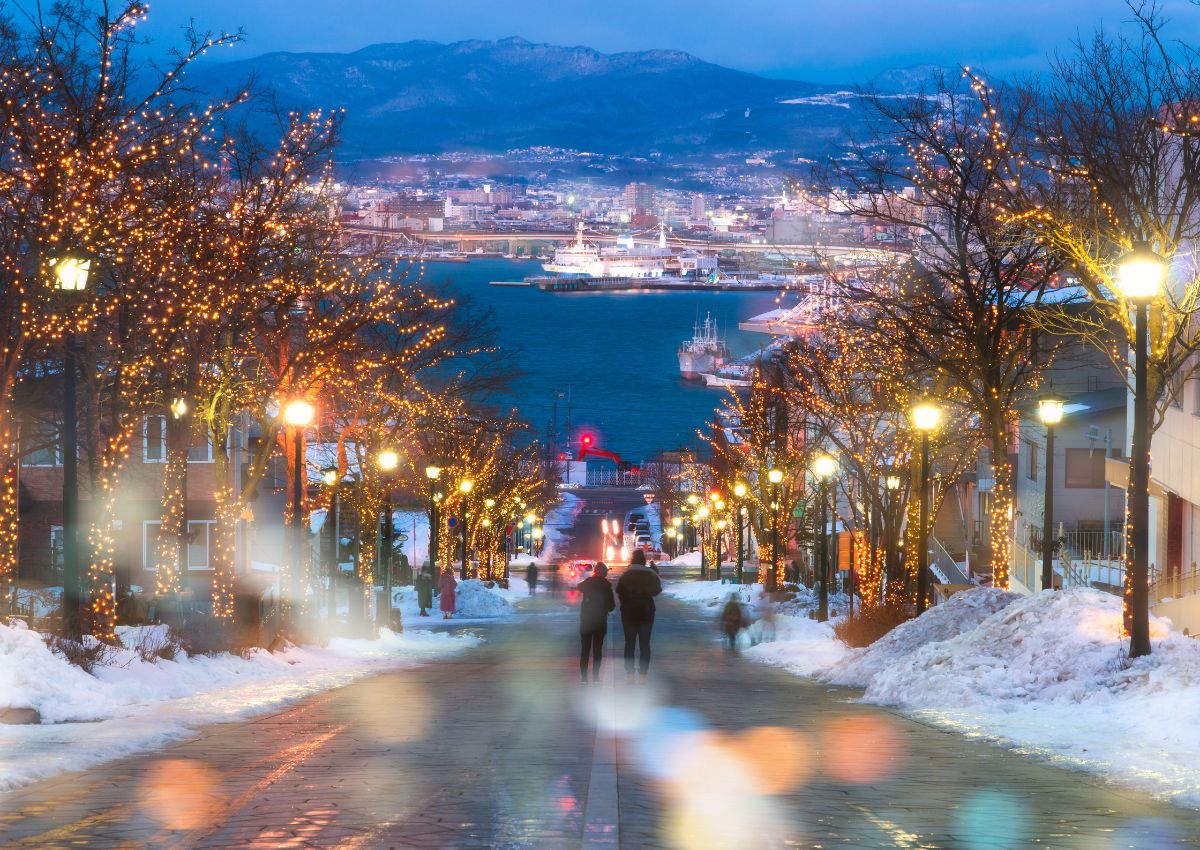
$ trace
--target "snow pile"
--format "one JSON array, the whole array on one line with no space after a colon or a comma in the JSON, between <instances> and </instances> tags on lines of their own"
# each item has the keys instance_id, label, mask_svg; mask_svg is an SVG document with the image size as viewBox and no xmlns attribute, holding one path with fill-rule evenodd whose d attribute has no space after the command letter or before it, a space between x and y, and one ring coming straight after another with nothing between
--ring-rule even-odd
<instances>
[{"instance_id":1,"label":"snow pile","mask_svg":"<svg viewBox=\"0 0 1200 850\"><path fill-rule=\"evenodd\" d=\"M761 620L753 627L760 630L761 642L745 650L743 655L758 662L782 668L798 675L810 676L838 666L851 651L833 635L834 620L822 622L806 617L784 616L777 617L773 625L773 633L762 633L765 623Z\"/></svg>"},{"instance_id":2,"label":"snow pile","mask_svg":"<svg viewBox=\"0 0 1200 850\"><path fill-rule=\"evenodd\" d=\"M973 630L987 618L1022 597L1017 594L993 588L981 588L955 594L943 604L930 608L920 617L901 624L869 647L857 651L836 668L830 670L824 678L831 683L866 687L875 675L895 667L900 662L909 658L914 651L929 644L952 639Z\"/></svg>"},{"instance_id":3,"label":"snow pile","mask_svg":"<svg viewBox=\"0 0 1200 850\"><path fill-rule=\"evenodd\" d=\"M1106 702L1189 688L1200 697L1200 644L1170 631L1167 622L1153 617L1151 635L1155 645L1153 655L1125 664L1124 653L1127 641L1122 634L1122 601L1118 597L1083 587L1061 592L1046 592L1014 601L962 631L956 639L940 640L935 638L904 653L897 646L883 652L883 662L867 680L866 698L873 702L919 708L953 708L1009 702L1078 703L1087 701ZM981 596L985 591L973 591L969 596ZM912 623L918 627L925 615Z\"/></svg>"},{"instance_id":4,"label":"snow pile","mask_svg":"<svg viewBox=\"0 0 1200 850\"><path fill-rule=\"evenodd\" d=\"M484 582L477 580L460 581L456 593L456 616L468 619L501 617L514 613L514 607L499 586L489 588Z\"/></svg>"},{"instance_id":5,"label":"snow pile","mask_svg":"<svg viewBox=\"0 0 1200 850\"><path fill-rule=\"evenodd\" d=\"M482 580L457 581L455 620L494 619L508 616L516 612L513 600L527 594L527 587L523 580L512 579L513 584L519 581L519 590L516 586L506 590L496 585L489 588ZM425 622L419 619L419 609L415 587L410 586L393 588L393 604L400 610L403 622L408 626L420 626ZM440 615L439 597L435 596L431 613Z\"/></svg>"},{"instance_id":6,"label":"snow pile","mask_svg":"<svg viewBox=\"0 0 1200 850\"><path fill-rule=\"evenodd\" d=\"M151 748L188 735L203 725L249 717L323 690L346 685L370 673L400 669L463 651L478 644L478 638L422 631L397 634L384 630L380 639L335 639L324 647L293 647L275 654L259 649L245 655L184 656L147 662L135 648L114 648L91 676L48 648L38 633L19 627L0 626L0 707L33 708L41 714L43 725L0 727L0 789ZM151 637L136 629L122 629L123 640L145 646Z\"/></svg>"},{"instance_id":7,"label":"snow pile","mask_svg":"<svg viewBox=\"0 0 1200 850\"><path fill-rule=\"evenodd\" d=\"M727 602L732 593L741 603L757 607L762 597L762 585L735 585L723 584L718 581L673 581L664 583L664 594L687 603L707 608L718 609Z\"/></svg>"},{"instance_id":8,"label":"snow pile","mask_svg":"<svg viewBox=\"0 0 1200 850\"><path fill-rule=\"evenodd\" d=\"M702 553L698 550L696 551L683 553L671 560L663 562L664 565L695 567L701 566Z\"/></svg>"}]
</instances>

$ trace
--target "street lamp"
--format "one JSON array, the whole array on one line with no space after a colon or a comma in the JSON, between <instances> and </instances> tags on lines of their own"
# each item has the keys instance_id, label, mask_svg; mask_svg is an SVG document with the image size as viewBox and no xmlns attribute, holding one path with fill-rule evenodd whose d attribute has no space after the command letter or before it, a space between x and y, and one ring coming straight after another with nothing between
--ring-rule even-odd
<instances>
[{"instance_id":1,"label":"street lamp","mask_svg":"<svg viewBox=\"0 0 1200 850\"><path fill-rule=\"evenodd\" d=\"M779 539L780 485L783 479L783 471L772 467L768 472L768 480L772 489L772 500L771 507L772 511L771 548L771 568L767 578L765 589L769 593L778 590L779 550Z\"/></svg>"},{"instance_id":2,"label":"street lamp","mask_svg":"<svg viewBox=\"0 0 1200 850\"><path fill-rule=\"evenodd\" d=\"M390 475L399 467L400 455L396 450L388 448L380 451L376 458L376 463L383 474L381 532L382 530L382 543L380 550L379 564L383 572L385 601L384 606L384 622L387 628L392 628L392 596L393 574L394 526L391 500L390 483Z\"/></svg>"},{"instance_id":3,"label":"street lamp","mask_svg":"<svg viewBox=\"0 0 1200 850\"><path fill-rule=\"evenodd\" d=\"M1131 658L1150 654L1148 581L1149 577L1149 396L1147 361L1148 325L1148 306L1160 292L1168 267L1165 260L1153 252L1145 241L1136 241L1131 252L1120 260L1118 284L1122 294L1135 305L1135 340L1134 349L1135 373L1133 430L1131 442L1132 465L1128 494L1129 545L1132 550L1125 585L1128 602Z\"/></svg>"},{"instance_id":4,"label":"street lamp","mask_svg":"<svg viewBox=\"0 0 1200 850\"><path fill-rule=\"evenodd\" d=\"M900 581L900 571L898 561L898 540L900 525L897 513L902 482L901 476L893 472L886 475L885 480L885 489L887 493L887 501L885 513L885 542L886 582Z\"/></svg>"},{"instance_id":5,"label":"street lamp","mask_svg":"<svg viewBox=\"0 0 1200 850\"><path fill-rule=\"evenodd\" d=\"M437 514L436 483L440 477L442 468L434 464L430 464L425 467L425 475L430 484L430 504L429 519L430 523L429 546L429 556L431 575L436 583L439 572L438 567L439 522Z\"/></svg>"},{"instance_id":6,"label":"street lamp","mask_svg":"<svg viewBox=\"0 0 1200 850\"><path fill-rule=\"evenodd\" d=\"M715 554L716 552L715 579L721 582L721 572L723 549L723 534L724 530L727 526L727 521L723 519L719 519L715 524L717 528Z\"/></svg>"},{"instance_id":7,"label":"street lamp","mask_svg":"<svg viewBox=\"0 0 1200 850\"><path fill-rule=\"evenodd\" d=\"M931 401L923 401L916 404L911 411L911 420L913 425L921 434L919 505L920 506L917 548L917 611L918 615L924 611L927 605L928 585L928 538L931 506L930 479L930 434L939 427L941 416L941 409Z\"/></svg>"},{"instance_id":8,"label":"street lamp","mask_svg":"<svg viewBox=\"0 0 1200 850\"><path fill-rule=\"evenodd\" d=\"M736 543L736 568L737 582L740 586L744 580L744 521L747 511L742 503L748 493L745 483L737 482L733 489L737 518Z\"/></svg>"},{"instance_id":9,"label":"street lamp","mask_svg":"<svg viewBox=\"0 0 1200 850\"><path fill-rule=\"evenodd\" d=\"M459 490L462 495L462 552L460 572L460 578L464 581L468 579L468 534L467 530L468 520L468 498L474 486L474 482L470 479L464 479L459 486Z\"/></svg>"},{"instance_id":10,"label":"street lamp","mask_svg":"<svg viewBox=\"0 0 1200 850\"><path fill-rule=\"evenodd\" d=\"M829 482L837 468L836 461L831 456L823 454L817 456L813 462L813 473L820 480L818 522L818 541L820 553L818 572L820 576L819 593L818 621L825 622L828 618L828 586L830 582L830 565L828 540L826 528L828 522L826 514L829 497ZM832 525L836 526L836 516L834 516Z\"/></svg>"},{"instance_id":11,"label":"street lamp","mask_svg":"<svg viewBox=\"0 0 1200 850\"><path fill-rule=\"evenodd\" d=\"M305 542L303 526L303 513L306 470L304 454L304 430L315 418L315 407L306 400L299 398L289 401L284 407L283 418L286 425L292 429L293 453L293 475L291 501L291 516L293 527L292 543L293 551L290 587L292 610L297 610L302 592L303 555Z\"/></svg>"},{"instance_id":12,"label":"street lamp","mask_svg":"<svg viewBox=\"0 0 1200 850\"><path fill-rule=\"evenodd\" d=\"M63 532L64 630L67 637L76 640L81 639L83 628L82 610L83 602L82 568L79 535L80 516L78 485L78 422L76 337L72 330L64 336L63 387L63 422L61 437L63 474L62 511ZM92 261L83 256L68 252L49 259L48 263L53 274L54 288L63 293L81 293L88 289Z\"/></svg>"},{"instance_id":13,"label":"street lamp","mask_svg":"<svg viewBox=\"0 0 1200 850\"><path fill-rule=\"evenodd\" d=\"M1039 417L1046 429L1045 489L1043 523L1041 588L1045 591L1053 586L1052 562L1054 547L1052 542L1053 526L1053 494L1055 426L1062 421L1064 410L1064 400L1054 397L1048 397L1038 400Z\"/></svg>"}]
</instances>

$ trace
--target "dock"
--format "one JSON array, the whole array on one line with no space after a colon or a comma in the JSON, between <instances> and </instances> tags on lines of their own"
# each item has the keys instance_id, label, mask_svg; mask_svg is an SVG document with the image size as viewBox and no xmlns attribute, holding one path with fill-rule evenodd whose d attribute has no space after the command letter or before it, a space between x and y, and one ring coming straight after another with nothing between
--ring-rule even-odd
<instances>
[{"instance_id":1,"label":"dock","mask_svg":"<svg viewBox=\"0 0 1200 850\"><path fill-rule=\"evenodd\" d=\"M789 284L784 281L756 280L742 281L722 280L713 284L704 279L670 277L650 278L603 277L589 278L555 277L549 276L533 276L521 281L491 281L490 286L527 286L550 292L652 291L776 291L789 289Z\"/></svg>"}]
</instances>

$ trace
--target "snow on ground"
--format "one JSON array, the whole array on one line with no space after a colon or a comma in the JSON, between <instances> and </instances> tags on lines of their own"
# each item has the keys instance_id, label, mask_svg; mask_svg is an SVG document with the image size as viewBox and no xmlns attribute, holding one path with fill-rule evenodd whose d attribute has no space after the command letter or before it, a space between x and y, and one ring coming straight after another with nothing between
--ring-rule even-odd
<instances>
[{"instance_id":1,"label":"snow on ground","mask_svg":"<svg viewBox=\"0 0 1200 850\"><path fill-rule=\"evenodd\" d=\"M1185 805L1200 807L1200 668L1200 642L1171 631L1166 620L1152 618L1153 654L1133 661L1126 657L1127 639L1122 636L1122 599L1093 589L1077 588L1026 597L989 588L963 592L893 631L867 649L850 650L834 638L831 625L780 612L775 619L776 639L745 649L746 657L826 682L863 687L863 701L896 707L922 720L1029 752L1058 764L1099 774L1117 783L1163 796ZM672 589L670 594L705 607L714 607L718 589Z\"/></svg>"},{"instance_id":2,"label":"snow on ground","mask_svg":"<svg viewBox=\"0 0 1200 850\"><path fill-rule=\"evenodd\" d=\"M245 655L179 656L174 660L144 661L133 649L119 649L91 676L50 651L38 633L21 627L0 626L0 707L35 708L42 714L43 724L24 726L0 725L0 789L153 748L192 734L203 725L245 718L326 689L346 685L370 673L405 668L475 647L480 639L443 632L411 631L399 635L385 630L379 639L334 639L325 647L295 647L273 654L260 649ZM149 642L146 628L122 630L123 640Z\"/></svg>"}]
</instances>

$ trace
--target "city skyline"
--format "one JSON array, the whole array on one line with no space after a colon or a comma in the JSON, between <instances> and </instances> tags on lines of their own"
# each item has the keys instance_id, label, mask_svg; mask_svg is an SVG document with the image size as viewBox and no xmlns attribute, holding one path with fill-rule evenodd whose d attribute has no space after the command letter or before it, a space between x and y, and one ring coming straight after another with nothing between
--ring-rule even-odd
<instances>
[{"instance_id":1,"label":"city skyline","mask_svg":"<svg viewBox=\"0 0 1200 850\"><path fill-rule=\"evenodd\" d=\"M1122 0L1072 0L1054 5L1025 0L1007 4L1007 15L995 19L993 4L978 2L954 4L954 15L946 15L941 0L919 0L903 4L863 1L832 9L806 2L784 3L777 0L752 0L747 4L660 2L650 5L618 0L598 6L564 5L535 0L502 5L466 0L451 17L433 0L412 0L400 11L389 0L349 0L337 16L324 15L312 0L267 0L251 5L224 0L207 3L201 13L184 0L167 0L157 5L145 33L165 48L192 18L201 29L245 29L246 42L220 55L226 58L244 58L268 52L350 52L375 43L424 39L442 42L519 36L535 42L587 46L607 53L656 49L684 50L710 62L768 76L820 82L863 82L884 71L926 64L949 66L965 63L1002 74L1034 72L1044 68L1050 55L1095 26L1127 29L1133 13ZM1187 40L1200 34L1200 14L1185 0L1166 0L1161 6L1174 38Z\"/></svg>"}]
</instances>

